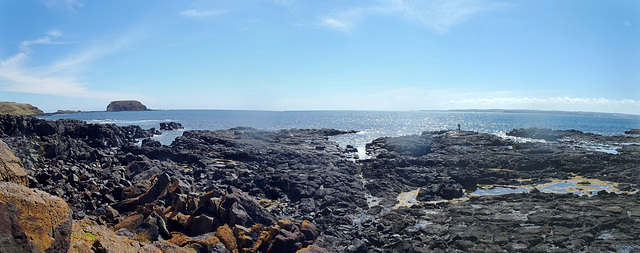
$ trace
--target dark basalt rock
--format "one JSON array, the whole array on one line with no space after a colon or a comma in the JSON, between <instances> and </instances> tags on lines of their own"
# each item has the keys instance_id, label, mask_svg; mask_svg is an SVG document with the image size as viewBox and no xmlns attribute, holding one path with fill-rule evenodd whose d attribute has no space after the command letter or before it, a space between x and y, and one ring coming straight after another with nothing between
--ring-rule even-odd
<instances>
[{"instance_id":1,"label":"dark basalt rock","mask_svg":"<svg viewBox=\"0 0 640 253\"><path fill-rule=\"evenodd\" d=\"M147 107L140 102L135 100L124 100L122 101L113 101L108 105L106 110L107 112L128 111L147 111L148 109Z\"/></svg>"},{"instance_id":2,"label":"dark basalt rock","mask_svg":"<svg viewBox=\"0 0 640 253\"><path fill-rule=\"evenodd\" d=\"M345 159L356 150L352 147L343 148L328 140L330 136L354 132L328 129L296 129L265 131L243 127L213 131L186 131L170 145L162 145L151 139L144 139L141 146L135 146L136 139L147 131L134 127L120 127L113 125L95 125L73 120L47 121L33 118L0 116L0 134L27 169L27 177L31 186L65 198L76 218L87 218L112 225L119 224L130 233L145 230L157 239L170 237L182 232L192 237L185 240L203 250L215 244L217 249L232 250L234 237L238 248L254 248L263 253L271 247L287 252L292 251L323 252L317 246L326 248L329 252L458 251L516 251L525 248L543 251L562 249L569 251L607 251L623 247L637 247L640 206L635 195L601 193L594 198L533 192L524 194L477 197L459 203L443 201L461 197L464 190L474 190L479 184L498 185L544 184L550 179L564 179L577 175L617 182L619 190L638 190L640 155L640 145L623 145L615 154L593 151L581 143L638 143L640 138L632 136L604 136L576 131L536 130L516 130L521 134L529 132L529 136L552 137L553 141L522 143L489 134L458 130L426 132L419 135L377 139L366 146L371 159L354 161ZM396 207L398 194L420 189L413 207ZM225 240L205 239L218 230L229 232ZM262 235L270 240L263 245ZM293 223L277 221L289 218Z\"/></svg>"},{"instance_id":3,"label":"dark basalt rock","mask_svg":"<svg viewBox=\"0 0 640 253\"><path fill-rule=\"evenodd\" d=\"M184 129L184 128L181 123L173 122L162 122L164 123L160 123L160 129L163 130L168 130L170 131L175 130Z\"/></svg>"},{"instance_id":4,"label":"dark basalt rock","mask_svg":"<svg viewBox=\"0 0 640 253\"><path fill-rule=\"evenodd\" d=\"M162 144L158 141L148 138L142 140L141 145L143 147L155 148L162 147Z\"/></svg>"},{"instance_id":5,"label":"dark basalt rock","mask_svg":"<svg viewBox=\"0 0 640 253\"><path fill-rule=\"evenodd\" d=\"M640 129L632 129L624 132L625 134L636 135L640 135Z\"/></svg>"},{"instance_id":6,"label":"dark basalt rock","mask_svg":"<svg viewBox=\"0 0 640 253\"><path fill-rule=\"evenodd\" d=\"M556 141L564 137L564 133L560 131L556 131L549 129L530 128L526 129L520 128L522 129L514 129L508 132L507 135L512 136L518 137L522 137L536 139L540 139L548 141Z\"/></svg>"}]
</instances>

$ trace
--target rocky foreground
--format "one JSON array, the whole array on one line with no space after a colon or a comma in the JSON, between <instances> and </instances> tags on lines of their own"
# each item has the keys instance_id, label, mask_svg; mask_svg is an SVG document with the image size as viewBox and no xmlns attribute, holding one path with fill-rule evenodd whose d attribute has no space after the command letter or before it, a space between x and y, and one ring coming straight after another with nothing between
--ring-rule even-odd
<instances>
[{"instance_id":1,"label":"rocky foreground","mask_svg":"<svg viewBox=\"0 0 640 253\"><path fill-rule=\"evenodd\" d=\"M518 251L567 252L640 251L640 200L637 192L640 174L640 138L634 135L603 136L575 131L521 129L512 131L509 138L474 132L454 130L427 132L418 135L376 139L366 147L372 159L354 160L357 151L352 147L341 148L328 137L353 132L327 129L264 131L248 128L213 131L187 131L168 146L148 138L155 132L134 126L97 125L73 120L47 121L28 117L0 116L0 135L26 170L23 176L0 176L58 197L65 201L74 220L67 237L50 239L45 246L36 239L26 243L24 238L36 238L23 229L26 236L15 236L18 232L0 231L0 240L15 248L24 242L32 249L68 248L73 252L378 252L457 252ZM576 177L614 182L616 190L589 195L545 193L534 188L539 184ZM527 186L533 189L524 193L475 197L470 192L489 185ZM592 145L620 145L615 153L593 151ZM520 142L521 137L545 140L536 142ZM14 213L4 216L0 205L0 216L18 220ZM0 197L0 203L13 205Z\"/></svg>"}]
</instances>

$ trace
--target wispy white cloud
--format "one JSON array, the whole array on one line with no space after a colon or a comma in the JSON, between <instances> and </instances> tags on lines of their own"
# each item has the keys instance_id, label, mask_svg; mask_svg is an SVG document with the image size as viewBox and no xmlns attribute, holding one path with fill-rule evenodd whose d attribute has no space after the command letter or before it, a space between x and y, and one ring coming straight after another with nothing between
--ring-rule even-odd
<instances>
[{"instance_id":1,"label":"wispy white cloud","mask_svg":"<svg viewBox=\"0 0 640 253\"><path fill-rule=\"evenodd\" d=\"M53 37L57 37L62 36L62 32L58 30L51 30L46 33L49 36Z\"/></svg>"},{"instance_id":2,"label":"wispy white cloud","mask_svg":"<svg viewBox=\"0 0 640 253\"><path fill-rule=\"evenodd\" d=\"M415 22L428 28L440 32L446 32L452 27L482 13L492 11L504 7L504 4L491 3L481 0L440 0L432 1L410 0L387 0L393 12L410 21Z\"/></svg>"},{"instance_id":3,"label":"wispy white cloud","mask_svg":"<svg viewBox=\"0 0 640 253\"><path fill-rule=\"evenodd\" d=\"M24 52L29 52L31 51L30 46L34 44L57 44L61 42L53 42L52 39L54 39L62 35L61 31L56 30L52 30L48 32L47 31L47 35L43 37L33 40L26 40L21 42L20 45L20 49Z\"/></svg>"},{"instance_id":4,"label":"wispy white cloud","mask_svg":"<svg viewBox=\"0 0 640 253\"><path fill-rule=\"evenodd\" d=\"M288 8L292 10L295 10L298 6L298 2L295 0L273 0L273 2L277 4Z\"/></svg>"},{"instance_id":5,"label":"wispy white cloud","mask_svg":"<svg viewBox=\"0 0 640 253\"><path fill-rule=\"evenodd\" d=\"M619 104L640 106L640 101L628 99L614 100L603 98L590 98L568 97L494 97L492 98L482 98L457 100L453 100L450 102L465 104L471 103L476 104L532 104L551 103L574 104L582 104L605 105Z\"/></svg>"},{"instance_id":6,"label":"wispy white cloud","mask_svg":"<svg viewBox=\"0 0 640 253\"><path fill-rule=\"evenodd\" d=\"M640 100L626 99L591 98L577 97L522 97L518 96L512 97L492 97L488 96L481 98L471 98L454 100L450 100L451 105L463 108L479 108L486 109L490 108L505 109L533 109L556 110L586 111L603 112L614 112L623 113L640 114Z\"/></svg>"},{"instance_id":7,"label":"wispy white cloud","mask_svg":"<svg viewBox=\"0 0 640 253\"><path fill-rule=\"evenodd\" d=\"M63 35L60 31L53 30L47 33L48 35L40 39L23 41L20 45L21 52L18 53L8 58L0 60L0 90L10 92L54 95L74 97L97 98L106 98L131 97L130 95L115 93L96 91L89 89L90 84L82 80L79 75L90 62L118 50L123 44L121 40L112 45L102 46L96 45L79 53L55 61L51 64L42 66L32 66L31 61L35 53L29 46L35 44L58 44L54 41L54 37Z\"/></svg>"},{"instance_id":8,"label":"wispy white cloud","mask_svg":"<svg viewBox=\"0 0 640 253\"><path fill-rule=\"evenodd\" d=\"M632 22L627 20L627 21L624 22L624 25L628 26L632 26Z\"/></svg>"},{"instance_id":9,"label":"wispy white cloud","mask_svg":"<svg viewBox=\"0 0 640 253\"><path fill-rule=\"evenodd\" d=\"M44 0L43 2L48 8L53 9L61 9L67 11L76 11L84 6L84 5L85 4L78 0Z\"/></svg>"},{"instance_id":10,"label":"wispy white cloud","mask_svg":"<svg viewBox=\"0 0 640 253\"><path fill-rule=\"evenodd\" d=\"M361 7L356 7L329 14L320 18L322 24L327 27L347 31L354 26L372 16L381 15L393 16L422 26L434 31L441 33L446 32L454 26L472 18L480 14L505 8L507 4L488 2L484 0L435 0L431 1L415 0L380 0L376 5Z\"/></svg>"},{"instance_id":11,"label":"wispy white cloud","mask_svg":"<svg viewBox=\"0 0 640 253\"><path fill-rule=\"evenodd\" d=\"M322 17L321 20L323 25L331 28L344 31L350 31L353 25L351 21L342 19L342 20L330 17Z\"/></svg>"},{"instance_id":12,"label":"wispy white cloud","mask_svg":"<svg viewBox=\"0 0 640 253\"><path fill-rule=\"evenodd\" d=\"M295 14L301 13L301 12L306 6L302 4L305 3L297 0L272 0L273 2L274 3L287 9L293 13L297 13Z\"/></svg>"},{"instance_id":13,"label":"wispy white cloud","mask_svg":"<svg viewBox=\"0 0 640 253\"><path fill-rule=\"evenodd\" d=\"M188 9L190 10L186 10L179 13L180 14L187 17L197 18L204 17L214 16L226 13L229 11L225 10L208 10L200 11L202 10Z\"/></svg>"},{"instance_id":14,"label":"wispy white cloud","mask_svg":"<svg viewBox=\"0 0 640 253\"><path fill-rule=\"evenodd\" d=\"M353 28L359 23L366 19L367 17L388 12L386 9L379 6L371 6L367 7L356 7L344 10L320 17L321 24L329 28L347 32Z\"/></svg>"},{"instance_id":15,"label":"wispy white cloud","mask_svg":"<svg viewBox=\"0 0 640 253\"><path fill-rule=\"evenodd\" d=\"M348 89L337 91L320 89L314 94L309 94L302 96L287 96L279 99L277 103L270 104L274 110L300 109L321 110L329 109L342 110L346 108L358 110L436 110L459 109L520 109L543 110L580 111L640 114L640 100L627 99L594 98L559 96L521 96L522 92L504 91L469 91L457 89L432 89L421 87L390 87L388 88L364 89ZM529 91L526 93L537 93L537 91Z\"/></svg>"}]
</instances>

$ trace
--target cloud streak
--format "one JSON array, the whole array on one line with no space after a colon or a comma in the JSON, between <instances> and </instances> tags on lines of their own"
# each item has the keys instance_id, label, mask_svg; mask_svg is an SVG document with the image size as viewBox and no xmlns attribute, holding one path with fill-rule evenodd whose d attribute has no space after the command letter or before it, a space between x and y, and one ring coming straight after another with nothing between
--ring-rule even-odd
<instances>
[{"instance_id":1,"label":"cloud streak","mask_svg":"<svg viewBox=\"0 0 640 253\"><path fill-rule=\"evenodd\" d=\"M78 54L56 61L51 64L43 66L30 66L31 60L35 53L29 46L36 44L61 44L53 40L57 37L62 35L61 31L54 30L47 33L48 35L38 39L32 40L26 40L20 43L20 52L8 58L0 60L0 90L10 92L53 95L72 97L99 98L105 98L132 97L125 94L95 91L89 89L89 83L85 82L78 76L87 64L114 51L119 49L122 45L117 43L110 47L101 46L95 46Z\"/></svg>"},{"instance_id":2,"label":"cloud streak","mask_svg":"<svg viewBox=\"0 0 640 253\"><path fill-rule=\"evenodd\" d=\"M477 98L453 100L449 101L452 106L463 108L500 109L534 109L557 110L587 111L600 112L618 112L634 114L640 114L640 100L626 99L593 98L575 97L490 97L488 96L483 98Z\"/></svg>"},{"instance_id":3,"label":"cloud streak","mask_svg":"<svg viewBox=\"0 0 640 253\"><path fill-rule=\"evenodd\" d=\"M78 0L46 0L43 2L45 6L51 9L61 9L67 11L76 11L84 6L84 5L85 4Z\"/></svg>"},{"instance_id":4,"label":"cloud streak","mask_svg":"<svg viewBox=\"0 0 640 253\"><path fill-rule=\"evenodd\" d=\"M31 52L30 46L36 44L64 44L59 42L54 42L51 40L61 36L63 36L61 32L57 30L52 30L48 32L47 31L47 35L38 39L32 40L26 40L20 43L20 49L24 52Z\"/></svg>"},{"instance_id":5,"label":"cloud streak","mask_svg":"<svg viewBox=\"0 0 640 253\"><path fill-rule=\"evenodd\" d=\"M446 32L456 25L472 18L480 14L506 8L509 5L497 3L490 3L483 0L436 0L432 1L414 0L382 0L376 5L361 7L356 7L349 9L336 12L320 17L321 24L326 27L344 31L349 31L358 24L373 16L391 16L403 19L411 23L415 23L435 32L442 33Z\"/></svg>"},{"instance_id":6,"label":"cloud streak","mask_svg":"<svg viewBox=\"0 0 640 253\"><path fill-rule=\"evenodd\" d=\"M551 103L574 104L608 105L612 105L616 104L625 105L640 106L640 101L630 99L612 100L604 98L586 98L564 97L496 97L492 98L465 99L457 101L453 100L449 102L460 104L530 104Z\"/></svg>"},{"instance_id":7,"label":"cloud streak","mask_svg":"<svg viewBox=\"0 0 640 253\"><path fill-rule=\"evenodd\" d=\"M196 18L215 16L229 12L225 10L209 10L201 11L193 9L189 9L181 12L179 14L187 17Z\"/></svg>"},{"instance_id":8,"label":"cloud streak","mask_svg":"<svg viewBox=\"0 0 640 253\"><path fill-rule=\"evenodd\" d=\"M282 98L280 107L270 108L276 110L299 109L322 110L341 110L345 108L357 110L437 110L460 109L521 109L544 110L582 111L617 113L640 114L640 100L559 96L521 96L511 91L493 91L475 92L453 89L428 89L421 87L403 87L393 88L386 88L366 90L362 89L335 92L330 90L320 90L315 94L310 94L303 96Z\"/></svg>"}]
</instances>

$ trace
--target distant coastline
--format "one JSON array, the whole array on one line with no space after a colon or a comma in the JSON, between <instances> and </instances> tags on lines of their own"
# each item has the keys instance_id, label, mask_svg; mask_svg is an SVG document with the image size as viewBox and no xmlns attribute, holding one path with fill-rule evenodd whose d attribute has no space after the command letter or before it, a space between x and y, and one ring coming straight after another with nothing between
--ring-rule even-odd
<instances>
[{"instance_id":1,"label":"distant coastline","mask_svg":"<svg viewBox=\"0 0 640 253\"><path fill-rule=\"evenodd\" d=\"M597 112L575 111L568 111L546 110L539 110L517 109L454 109L445 111L452 112L483 112L500 113L504 113L541 114L571 115L580 116L603 117L613 117L635 119L640 119L640 115L636 114L612 113ZM420 110L423 111L439 111L437 110Z\"/></svg>"}]
</instances>

